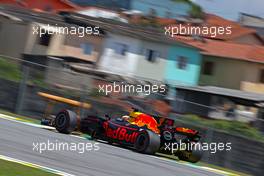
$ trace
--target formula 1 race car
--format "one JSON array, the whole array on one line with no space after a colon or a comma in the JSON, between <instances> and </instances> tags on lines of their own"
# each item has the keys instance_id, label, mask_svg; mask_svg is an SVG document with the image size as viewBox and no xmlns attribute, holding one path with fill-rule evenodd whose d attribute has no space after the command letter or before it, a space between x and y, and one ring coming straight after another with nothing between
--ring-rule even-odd
<instances>
[{"instance_id":1,"label":"formula 1 race car","mask_svg":"<svg viewBox=\"0 0 264 176\"><path fill-rule=\"evenodd\" d=\"M118 144L122 146L131 148L141 153L150 154L155 154L156 152L175 155L181 160L187 161L193 163L197 162L201 159L202 153L200 147L200 136L198 135L198 131L192 129L181 127L173 127L174 121L173 119L154 117L145 113L137 112L138 116L136 121L130 121L128 116L113 118L106 115L105 117L99 117L96 115L87 115L83 118L80 118L75 112L68 110L63 110L56 115L53 124L58 132L68 134L76 130L90 135L93 139L98 140L98 139L106 141L111 144ZM183 144L184 144L186 148L178 147Z\"/></svg>"}]
</instances>

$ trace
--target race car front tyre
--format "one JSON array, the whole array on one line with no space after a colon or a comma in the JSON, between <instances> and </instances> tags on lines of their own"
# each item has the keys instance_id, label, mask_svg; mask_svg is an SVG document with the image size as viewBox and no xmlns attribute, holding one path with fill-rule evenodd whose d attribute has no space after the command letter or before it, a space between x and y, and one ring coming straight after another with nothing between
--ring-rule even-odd
<instances>
[{"instance_id":1,"label":"race car front tyre","mask_svg":"<svg viewBox=\"0 0 264 176\"><path fill-rule=\"evenodd\" d=\"M148 154L154 154L159 150L160 144L160 136L157 134L149 130L145 130L147 131L144 131L138 135L136 140L135 143L135 148L137 152Z\"/></svg>"},{"instance_id":2,"label":"race car front tyre","mask_svg":"<svg viewBox=\"0 0 264 176\"><path fill-rule=\"evenodd\" d=\"M77 114L72 111L68 110L64 110L57 114L57 115L55 119L55 127L59 133L69 134L75 130L77 125Z\"/></svg>"},{"instance_id":3,"label":"race car front tyre","mask_svg":"<svg viewBox=\"0 0 264 176\"><path fill-rule=\"evenodd\" d=\"M179 152L177 156L178 156L179 159L185 161L193 163L199 162L202 157L203 151L202 153L201 144L200 142L196 142L198 143L194 143L190 144L193 145L192 150L193 151L183 151ZM195 147L193 146L196 145Z\"/></svg>"}]
</instances>

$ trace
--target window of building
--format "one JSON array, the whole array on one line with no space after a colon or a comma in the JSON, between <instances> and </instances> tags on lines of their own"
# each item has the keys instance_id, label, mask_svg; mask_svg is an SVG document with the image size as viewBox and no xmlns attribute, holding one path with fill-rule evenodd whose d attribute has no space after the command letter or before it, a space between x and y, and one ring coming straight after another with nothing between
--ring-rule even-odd
<instances>
[{"instance_id":1,"label":"window of building","mask_svg":"<svg viewBox=\"0 0 264 176\"><path fill-rule=\"evenodd\" d=\"M263 83L264 83L264 70L263 68L260 72L260 82Z\"/></svg>"},{"instance_id":2,"label":"window of building","mask_svg":"<svg viewBox=\"0 0 264 176\"><path fill-rule=\"evenodd\" d=\"M151 49L147 49L146 52L146 59L150 62L156 62L158 57L159 57L159 52Z\"/></svg>"},{"instance_id":3,"label":"window of building","mask_svg":"<svg viewBox=\"0 0 264 176\"><path fill-rule=\"evenodd\" d=\"M214 69L214 63L209 61L205 61L207 62L204 62L203 67L203 72L201 72L205 75L213 75Z\"/></svg>"},{"instance_id":4,"label":"window of building","mask_svg":"<svg viewBox=\"0 0 264 176\"><path fill-rule=\"evenodd\" d=\"M114 50L115 48L115 53L120 55L125 56L128 50L128 46L125 44L120 43L116 43L115 47Z\"/></svg>"},{"instance_id":5,"label":"window of building","mask_svg":"<svg viewBox=\"0 0 264 176\"><path fill-rule=\"evenodd\" d=\"M49 46L52 36L51 34L46 33L42 35L39 39L39 43L40 45Z\"/></svg>"},{"instance_id":6,"label":"window of building","mask_svg":"<svg viewBox=\"0 0 264 176\"><path fill-rule=\"evenodd\" d=\"M86 55L91 55L93 50L93 45L90 43L85 43L81 44L81 46L82 50L83 48L83 53Z\"/></svg>"},{"instance_id":7,"label":"window of building","mask_svg":"<svg viewBox=\"0 0 264 176\"><path fill-rule=\"evenodd\" d=\"M185 70L187 67L187 63L188 61L186 57L180 56L177 61L177 68L180 69Z\"/></svg>"}]
</instances>

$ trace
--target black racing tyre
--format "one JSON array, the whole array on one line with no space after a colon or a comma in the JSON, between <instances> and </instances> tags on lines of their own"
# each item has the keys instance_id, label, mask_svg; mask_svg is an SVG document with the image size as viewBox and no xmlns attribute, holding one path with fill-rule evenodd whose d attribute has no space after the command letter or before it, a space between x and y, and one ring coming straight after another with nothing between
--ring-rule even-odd
<instances>
[{"instance_id":1,"label":"black racing tyre","mask_svg":"<svg viewBox=\"0 0 264 176\"><path fill-rule=\"evenodd\" d=\"M196 143L191 144L194 145L194 144L198 146L198 145L201 147L193 147L193 150L191 151L183 151L179 152L177 156L178 156L179 159L185 161L193 163L199 162L202 157L203 153L202 151L201 144L202 143L198 142Z\"/></svg>"},{"instance_id":2,"label":"black racing tyre","mask_svg":"<svg viewBox=\"0 0 264 176\"><path fill-rule=\"evenodd\" d=\"M75 130L77 125L77 115L73 111L67 110L65 110L58 113L55 119L55 127L59 133L69 134Z\"/></svg>"},{"instance_id":3,"label":"black racing tyre","mask_svg":"<svg viewBox=\"0 0 264 176\"><path fill-rule=\"evenodd\" d=\"M137 138L135 142L135 146L134 146L137 152L148 154L154 154L159 150L160 146L160 136L157 134L149 130L145 130L137 136Z\"/></svg>"}]
</instances>

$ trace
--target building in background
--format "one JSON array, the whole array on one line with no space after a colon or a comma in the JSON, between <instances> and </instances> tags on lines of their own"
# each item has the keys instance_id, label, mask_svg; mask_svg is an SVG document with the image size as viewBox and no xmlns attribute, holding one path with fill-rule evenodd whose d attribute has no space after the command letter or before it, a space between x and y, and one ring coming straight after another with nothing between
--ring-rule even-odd
<instances>
[{"instance_id":1,"label":"building in background","mask_svg":"<svg viewBox=\"0 0 264 176\"><path fill-rule=\"evenodd\" d=\"M263 61L264 57L263 41L254 29L249 29L238 24L213 15L206 15L206 24L213 26L223 25L232 27L234 31L231 35L218 35L213 38L209 36L177 36L173 39L166 38L164 32L152 27L144 27L110 19L100 18L84 15L69 11L65 14L58 15L47 13L26 10L22 8L12 7L4 7L1 11L1 23L4 24L0 33L0 38L8 44L0 47L0 53L8 56L21 57L21 54L36 56L51 56L65 59L70 62L76 62L92 64L93 68L97 68L102 71L119 75L161 81L173 86L182 85L196 86L199 85L208 85L257 92L263 92L264 74ZM77 27L94 26L98 26L101 30L101 35L87 35L80 37L77 35L57 34L53 35L47 33L41 36L35 35L33 31L34 26L44 30L56 30L55 27L60 26L66 27L73 26ZM9 31L13 31L14 35L9 35ZM47 29L47 24L51 26Z\"/></svg>"},{"instance_id":2,"label":"building in background","mask_svg":"<svg viewBox=\"0 0 264 176\"><path fill-rule=\"evenodd\" d=\"M171 18L175 18L179 16L188 16L188 13L191 8L191 7L188 3L180 2L174 2L171 0L118 0L92 0L88 1L82 0L73 0L71 1L75 3L82 6L97 6L109 8L117 10L117 9L121 10L132 11L137 11L141 12L146 15L152 14L161 17Z\"/></svg>"},{"instance_id":3,"label":"building in background","mask_svg":"<svg viewBox=\"0 0 264 176\"><path fill-rule=\"evenodd\" d=\"M241 13L240 16L239 23L244 26L255 29L260 37L264 40L264 18L243 13Z\"/></svg>"},{"instance_id":4,"label":"building in background","mask_svg":"<svg viewBox=\"0 0 264 176\"><path fill-rule=\"evenodd\" d=\"M82 62L94 63L95 64L100 57L101 52L101 48L103 44L104 35L102 30L100 35L86 35L82 36L69 34L70 33L60 34L51 34L57 31L57 27L63 27L67 28L74 27L77 29L79 27L85 27L80 25L77 20L72 20L71 23L66 22L61 16L47 13L42 13L31 11L26 10L21 8L16 8L15 13L12 9L5 7L1 12L0 16L5 17L5 20L1 20L0 22L3 26L0 32L0 37L1 41L5 41L4 45L0 47L0 53L3 55L21 58L23 54L30 55L47 56L51 56L78 60ZM38 32L41 30L47 32L41 36L34 32L33 28L38 28ZM87 26L90 24L81 24Z\"/></svg>"},{"instance_id":5,"label":"building in background","mask_svg":"<svg viewBox=\"0 0 264 176\"><path fill-rule=\"evenodd\" d=\"M205 18L205 21L207 25L212 26L216 26L229 27L230 25L232 33L230 34L218 35L214 38L211 37L210 39L214 39L223 41L236 43L254 45L264 45L263 39L259 36L255 29L252 29L244 26L234 21L229 20L213 14L207 14Z\"/></svg>"},{"instance_id":6,"label":"building in background","mask_svg":"<svg viewBox=\"0 0 264 176\"><path fill-rule=\"evenodd\" d=\"M173 86L180 85L186 85L193 86L198 85L200 70L201 59L200 50L197 48L186 45L182 45L174 44L172 45L171 45L168 52L168 56L166 66L165 75L165 79L167 83Z\"/></svg>"},{"instance_id":7,"label":"building in background","mask_svg":"<svg viewBox=\"0 0 264 176\"><path fill-rule=\"evenodd\" d=\"M156 41L151 39L151 37L148 38L143 34L139 32L136 34L131 31L131 27L129 30L126 30L126 33L115 33L109 32L104 45L104 50L101 58L99 64L99 69L117 74L129 76L133 76L160 81L164 81L164 75L167 56L168 46L167 42ZM123 30L121 28L117 31L121 32Z\"/></svg>"},{"instance_id":8,"label":"building in background","mask_svg":"<svg viewBox=\"0 0 264 176\"><path fill-rule=\"evenodd\" d=\"M200 72L195 72L199 74L198 85L206 86L206 85L222 87L234 89L240 89L248 91L259 92L264 92L260 85L264 83L264 62L263 64L264 56L264 47L260 45L249 45L227 42L205 39L201 41L189 38L181 39L181 41L200 50L199 55L200 53L201 61L196 66ZM259 90L254 90L253 86L246 86L249 84L254 84L259 87Z\"/></svg>"},{"instance_id":9,"label":"building in background","mask_svg":"<svg viewBox=\"0 0 264 176\"><path fill-rule=\"evenodd\" d=\"M248 14L244 13L242 13L240 14L239 23L245 26L259 27L262 28L260 27L264 28L264 18L261 18L261 17Z\"/></svg>"}]
</instances>

